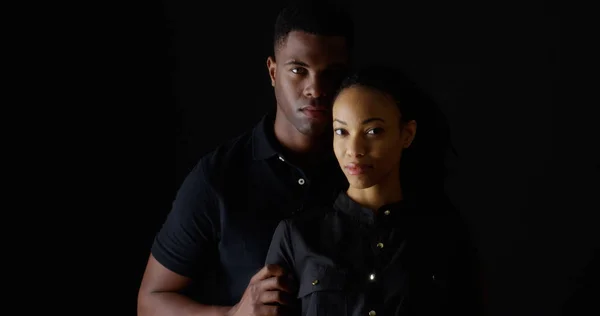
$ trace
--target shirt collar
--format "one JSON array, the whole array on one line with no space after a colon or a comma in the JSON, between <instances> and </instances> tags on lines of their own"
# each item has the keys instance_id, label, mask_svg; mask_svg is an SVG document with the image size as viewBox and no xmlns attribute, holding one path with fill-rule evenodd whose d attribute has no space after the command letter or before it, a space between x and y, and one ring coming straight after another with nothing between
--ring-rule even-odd
<instances>
[{"instance_id":1,"label":"shirt collar","mask_svg":"<svg viewBox=\"0 0 600 316\"><path fill-rule=\"evenodd\" d=\"M262 117L260 121L253 130L252 136L253 158L256 160L262 160L270 158L276 155L283 156L280 143L276 140L274 129L275 115L275 111L270 111ZM323 165L330 166L337 166L337 160L333 151L332 150L325 153L322 158Z\"/></svg>"},{"instance_id":2,"label":"shirt collar","mask_svg":"<svg viewBox=\"0 0 600 316\"><path fill-rule=\"evenodd\" d=\"M264 160L276 155L280 152L277 148L279 147L274 134L274 114L272 111L267 113L253 129L252 138L253 158L256 160Z\"/></svg>"},{"instance_id":3,"label":"shirt collar","mask_svg":"<svg viewBox=\"0 0 600 316\"><path fill-rule=\"evenodd\" d=\"M334 203L334 208L339 211L364 224L371 225L380 220L393 220L399 217L411 214L415 204L413 198L408 198L398 202L384 205L375 212L371 209L363 206L359 204L350 198L344 190L338 196Z\"/></svg>"}]
</instances>

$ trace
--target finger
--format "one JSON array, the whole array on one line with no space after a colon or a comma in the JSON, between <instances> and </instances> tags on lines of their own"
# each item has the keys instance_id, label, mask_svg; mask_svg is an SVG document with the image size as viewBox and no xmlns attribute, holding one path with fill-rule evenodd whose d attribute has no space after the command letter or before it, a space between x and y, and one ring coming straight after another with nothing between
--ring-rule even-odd
<instances>
[{"instance_id":1,"label":"finger","mask_svg":"<svg viewBox=\"0 0 600 316\"><path fill-rule=\"evenodd\" d=\"M258 311L258 315L263 316L281 316L286 315L286 310L284 307L280 306L267 305L263 305L259 307Z\"/></svg>"},{"instance_id":2,"label":"finger","mask_svg":"<svg viewBox=\"0 0 600 316\"><path fill-rule=\"evenodd\" d=\"M257 285L260 291L281 291L290 293L295 292L296 288L293 280L284 275L279 277L271 277L267 279L259 281Z\"/></svg>"},{"instance_id":3,"label":"finger","mask_svg":"<svg viewBox=\"0 0 600 316\"><path fill-rule=\"evenodd\" d=\"M298 284L294 276L293 275L288 273L283 278L287 285L291 292L292 291L297 291L298 289Z\"/></svg>"},{"instance_id":4,"label":"finger","mask_svg":"<svg viewBox=\"0 0 600 316\"><path fill-rule=\"evenodd\" d=\"M266 304L272 304L276 303L282 305L289 305L293 302L293 298L294 299L292 295L288 293L280 291L266 291L261 293L261 295L259 299L261 303Z\"/></svg>"},{"instance_id":5,"label":"finger","mask_svg":"<svg viewBox=\"0 0 600 316\"><path fill-rule=\"evenodd\" d=\"M251 278L250 283L252 283L272 277L277 277L285 274L284 270L281 266L277 265L267 265L260 270Z\"/></svg>"}]
</instances>

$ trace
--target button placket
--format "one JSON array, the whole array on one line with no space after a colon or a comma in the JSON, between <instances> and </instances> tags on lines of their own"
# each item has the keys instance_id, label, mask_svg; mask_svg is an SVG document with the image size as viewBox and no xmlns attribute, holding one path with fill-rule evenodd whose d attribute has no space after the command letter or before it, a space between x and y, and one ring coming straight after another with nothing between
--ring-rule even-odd
<instances>
[{"instance_id":1,"label":"button placket","mask_svg":"<svg viewBox=\"0 0 600 316\"><path fill-rule=\"evenodd\" d=\"M286 160L282 155L278 155L278 159L282 162L285 162L297 172L293 172L295 173L298 172L299 174L299 176L297 182L300 186L305 186L306 183L307 185L307 181L305 176L303 172L299 168L294 165L290 163L286 162ZM297 173L296 176L298 176Z\"/></svg>"},{"instance_id":2,"label":"button placket","mask_svg":"<svg viewBox=\"0 0 600 316\"><path fill-rule=\"evenodd\" d=\"M371 238L371 247L374 257L372 269L366 276L367 280L368 288L375 290L381 286L379 279L384 278L380 273L387 263L388 257L385 250L390 231L390 220L389 216L392 212L389 210L385 210L376 216L375 229ZM369 316L373 316L377 315L376 309L377 311L379 304L377 302L380 298L376 297L375 293L373 293L374 297L369 300L371 304L368 304L367 311Z\"/></svg>"},{"instance_id":3,"label":"button placket","mask_svg":"<svg viewBox=\"0 0 600 316\"><path fill-rule=\"evenodd\" d=\"M376 256L380 256L385 246L384 241L385 243L389 232L388 233L389 228L386 222L386 219L378 216L376 220L376 232L373 237L372 243L373 251Z\"/></svg>"},{"instance_id":4,"label":"button placket","mask_svg":"<svg viewBox=\"0 0 600 316\"><path fill-rule=\"evenodd\" d=\"M376 238L378 238L374 240L374 245L376 253L380 254L389 246L393 246L393 243L391 239L396 226L397 219L395 214L396 213L392 214L392 209L383 209L383 211L379 213L377 217L378 227L378 233Z\"/></svg>"},{"instance_id":5,"label":"button placket","mask_svg":"<svg viewBox=\"0 0 600 316\"><path fill-rule=\"evenodd\" d=\"M383 278L381 272L385 265L384 242L387 242L385 238L388 233L387 220L389 219L382 217L386 214L384 210L383 214L379 214L375 218L375 224L371 233L370 240L371 245L370 248L374 256L372 261L369 265L371 270L367 271L366 280L366 285L369 293L367 299L365 308L369 316L376 316L381 303L379 300L382 299L378 293L380 293L381 282L379 279Z\"/></svg>"}]
</instances>

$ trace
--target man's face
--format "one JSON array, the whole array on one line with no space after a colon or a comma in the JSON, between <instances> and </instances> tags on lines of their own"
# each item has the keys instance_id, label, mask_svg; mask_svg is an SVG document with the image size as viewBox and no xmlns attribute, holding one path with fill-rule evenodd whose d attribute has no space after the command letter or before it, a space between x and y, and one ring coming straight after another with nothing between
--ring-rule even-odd
<instances>
[{"instance_id":1,"label":"man's face","mask_svg":"<svg viewBox=\"0 0 600 316\"><path fill-rule=\"evenodd\" d=\"M278 106L278 116L281 115L302 134L309 135L319 135L325 132L330 132L332 100L333 95L341 81L347 72L349 60L348 48L344 37L315 35L299 31L291 31L284 43L278 46L275 51L275 60L269 57L267 63Z\"/></svg>"}]
</instances>

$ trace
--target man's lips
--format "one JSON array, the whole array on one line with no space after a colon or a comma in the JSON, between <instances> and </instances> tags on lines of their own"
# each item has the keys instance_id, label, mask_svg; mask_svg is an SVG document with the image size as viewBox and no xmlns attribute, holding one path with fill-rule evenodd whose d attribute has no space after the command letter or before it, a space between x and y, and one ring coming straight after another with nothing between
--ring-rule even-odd
<instances>
[{"instance_id":1,"label":"man's lips","mask_svg":"<svg viewBox=\"0 0 600 316\"><path fill-rule=\"evenodd\" d=\"M329 112L329 110L327 107L318 105L308 105L303 107L299 110L304 111L316 111L325 112Z\"/></svg>"},{"instance_id":2,"label":"man's lips","mask_svg":"<svg viewBox=\"0 0 600 316\"><path fill-rule=\"evenodd\" d=\"M302 107L300 110L303 114L311 118L324 118L328 117L330 112L328 108L321 106L316 106L310 105L308 106Z\"/></svg>"}]
</instances>

